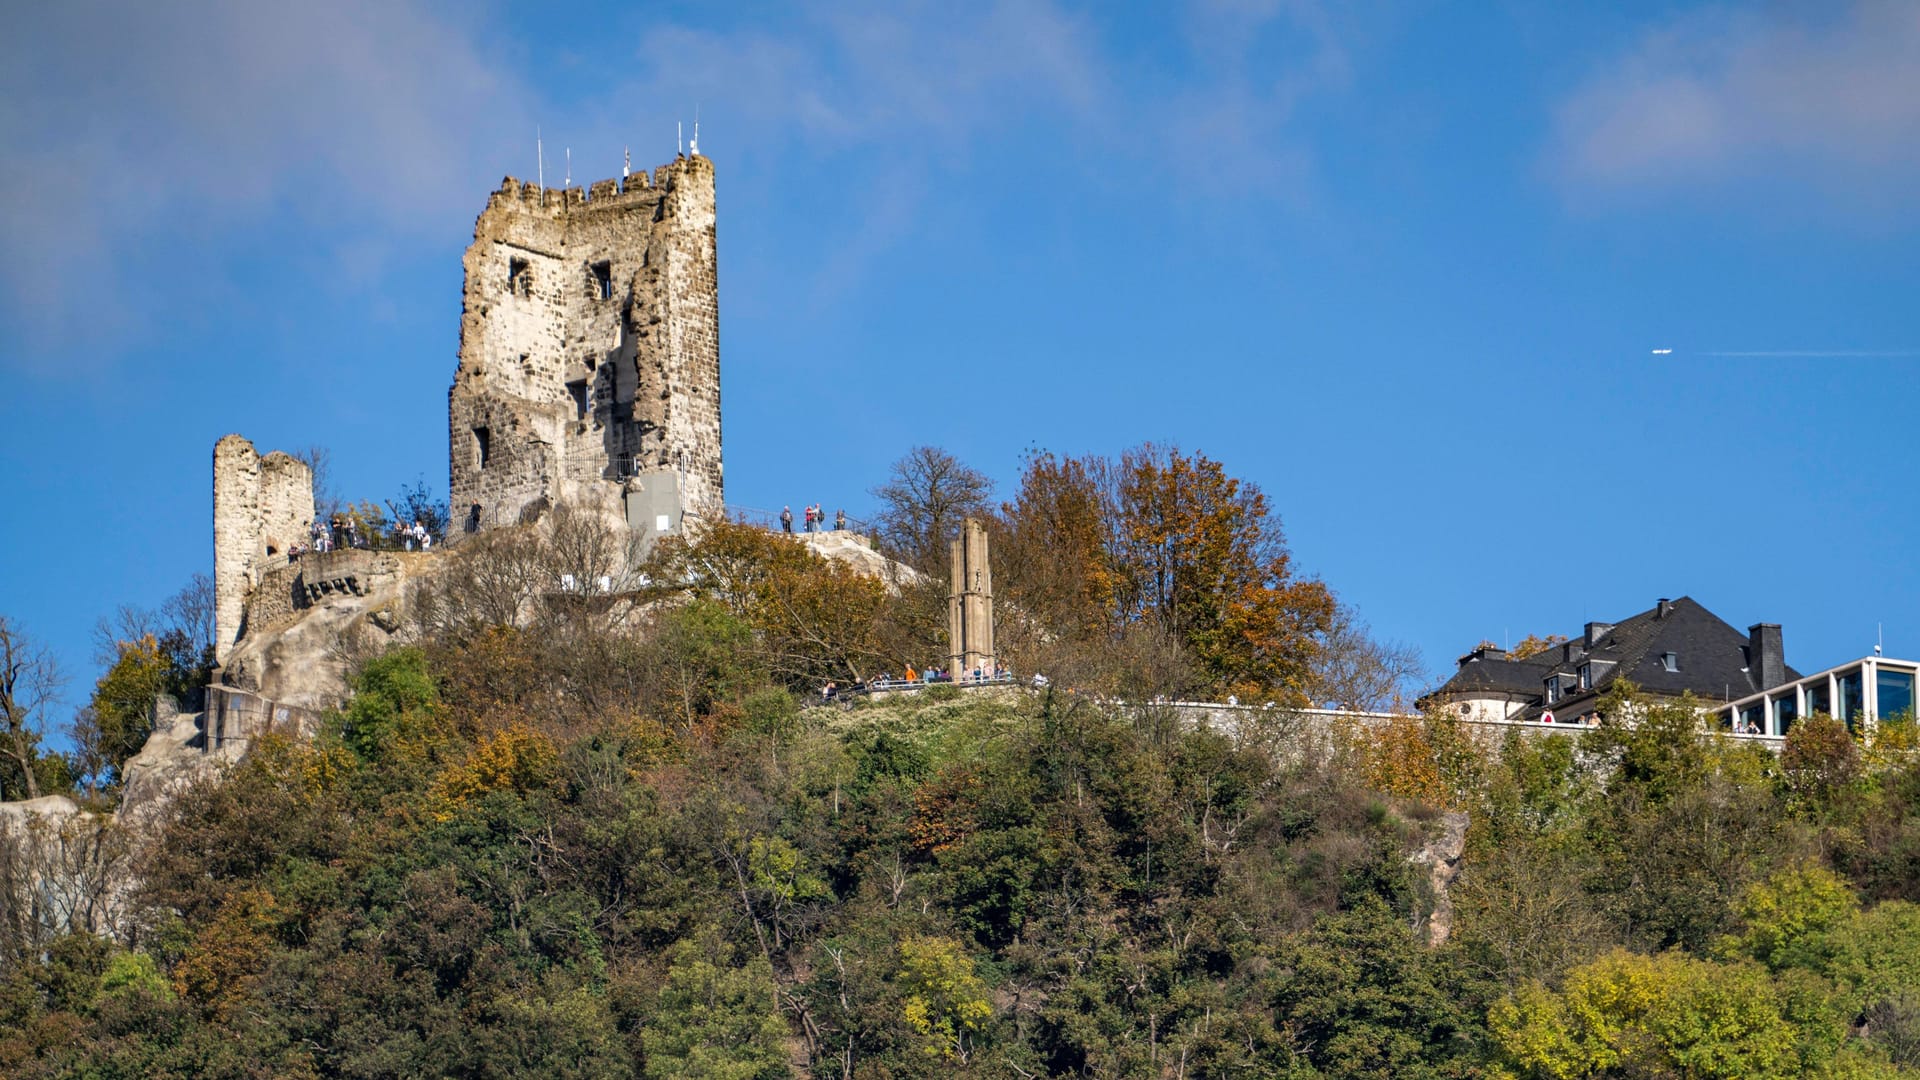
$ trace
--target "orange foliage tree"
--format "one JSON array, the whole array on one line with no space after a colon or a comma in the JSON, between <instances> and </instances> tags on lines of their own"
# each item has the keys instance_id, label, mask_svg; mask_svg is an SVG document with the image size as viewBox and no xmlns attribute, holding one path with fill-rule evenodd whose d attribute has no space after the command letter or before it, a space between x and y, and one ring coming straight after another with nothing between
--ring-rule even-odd
<instances>
[{"instance_id":1,"label":"orange foliage tree","mask_svg":"<svg viewBox=\"0 0 1920 1080\"><path fill-rule=\"evenodd\" d=\"M1306 704L1315 659L1335 611L1334 597L1321 581L1296 578L1278 521L1258 485L1229 476L1220 462L1148 445L1122 456L1119 475L1120 561L1125 577L1118 600L1122 619L1153 619L1188 645L1201 668L1219 686L1247 696Z\"/></svg>"},{"instance_id":2,"label":"orange foliage tree","mask_svg":"<svg viewBox=\"0 0 1920 1080\"><path fill-rule=\"evenodd\" d=\"M1215 693L1307 705L1315 666L1336 613L1336 600L1322 582L1295 576L1277 517L1257 484L1230 476L1220 462L1149 444L1127 452L1116 461L1096 456L1065 460L1043 452L1029 456L1016 500L1004 506L1003 580L1011 604L1043 621L1053 633L1086 638L1096 645L1155 636L1178 643L1202 683Z\"/></svg>"}]
</instances>

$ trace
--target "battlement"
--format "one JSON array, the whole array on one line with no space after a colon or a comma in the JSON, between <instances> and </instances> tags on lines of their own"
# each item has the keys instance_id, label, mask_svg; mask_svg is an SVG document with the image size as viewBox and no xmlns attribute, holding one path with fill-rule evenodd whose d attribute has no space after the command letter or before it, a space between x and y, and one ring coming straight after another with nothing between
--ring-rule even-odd
<instances>
[{"instance_id":1,"label":"battlement","mask_svg":"<svg viewBox=\"0 0 1920 1080\"><path fill-rule=\"evenodd\" d=\"M712 184L712 165L705 156L683 157L657 167L650 176L645 170L637 170L624 178L612 178L596 181L587 186L546 187L508 175L489 199L488 210L511 208L555 217L575 212L655 203L661 196L692 184L698 184L710 189Z\"/></svg>"}]
</instances>

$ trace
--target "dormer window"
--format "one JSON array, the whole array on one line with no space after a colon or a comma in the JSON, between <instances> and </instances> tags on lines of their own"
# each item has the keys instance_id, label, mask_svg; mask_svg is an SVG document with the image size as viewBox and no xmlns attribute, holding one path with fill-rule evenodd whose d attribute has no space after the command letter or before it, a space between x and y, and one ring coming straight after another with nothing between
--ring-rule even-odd
<instances>
[{"instance_id":1,"label":"dormer window","mask_svg":"<svg viewBox=\"0 0 1920 1080\"><path fill-rule=\"evenodd\" d=\"M1558 676L1548 678L1546 685L1546 699L1549 704L1558 702L1561 696L1560 680Z\"/></svg>"},{"instance_id":2,"label":"dormer window","mask_svg":"<svg viewBox=\"0 0 1920 1080\"><path fill-rule=\"evenodd\" d=\"M1592 665L1589 663L1581 665L1579 669L1579 677L1578 681L1579 689L1583 690L1588 690L1592 688Z\"/></svg>"},{"instance_id":3,"label":"dormer window","mask_svg":"<svg viewBox=\"0 0 1920 1080\"><path fill-rule=\"evenodd\" d=\"M1669 651L1661 654L1660 659L1662 668L1665 672L1674 673L1679 671L1678 660L1677 653Z\"/></svg>"}]
</instances>

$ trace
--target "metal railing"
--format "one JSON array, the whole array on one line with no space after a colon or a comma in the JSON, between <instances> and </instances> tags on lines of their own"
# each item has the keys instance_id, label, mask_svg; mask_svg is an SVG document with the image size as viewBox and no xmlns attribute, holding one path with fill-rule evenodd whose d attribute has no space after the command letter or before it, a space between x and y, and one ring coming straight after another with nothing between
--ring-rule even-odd
<instances>
[{"instance_id":1,"label":"metal railing","mask_svg":"<svg viewBox=\"0 0 1920 1080\"><path fill-rule=\"evenodd\" d=\"M1022 681L1011 672L1002 672L995 675L929 678L923 677L911 680L887 676L841 688L836 687L831 696L823 696L823 702L829 704L840 702L856 697L887 693L918 691L936 687L950 686L964 689L1023 685Z\"/></svg>"}]
</instances>

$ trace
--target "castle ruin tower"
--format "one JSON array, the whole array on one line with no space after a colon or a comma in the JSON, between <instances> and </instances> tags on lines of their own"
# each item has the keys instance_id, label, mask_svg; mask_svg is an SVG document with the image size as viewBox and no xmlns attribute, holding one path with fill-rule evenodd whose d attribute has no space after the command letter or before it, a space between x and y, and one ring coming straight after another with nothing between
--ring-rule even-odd
<instances>
[{"instance_id":1,"label":"castle ruin tower","mask_svg":"<svg viewBox=\"0 0 1920 1080\"><path fill-rule=\"evenodd\" d=\"M960 535L951 544L951 590L949 599L950 669L956 679L968 678L976 669L991 676L996 664L993 634L992 592L987 530L980 521L970 517L964 521Z\"/></svg>"},{"instance_id":2,"label":"castle ruin tower","mask_svg":"<svg viewBox=\"0 0 1920 1080\"><path fill-rule=\"evenodd\" d=\"M644 536L678 531L684 514L715 521L724 516L721 441L714 177L710 160L696 154L655 169L581 188L546 189L508 177L480 215L464 261L465 282L458 369L449 395L450 493L455 532L514 523L562 502L622 520Z\"/></svg>"},{"instance_id":3,"label":"castle ruin tower","mask_svg":"<svg viewBox=\"0 0 1920 1080\"><path fill-rule=\"evenodd\" d=\"M261 457L249 439L231 433L216 442L213 455L213 489L215 565L215 662L223 664L236 641L245 633L247 599L266 571L287 562L293 545L306 543L314 516L313 477L308 465L279 450Z\"/></svg>"}]
</instances>

